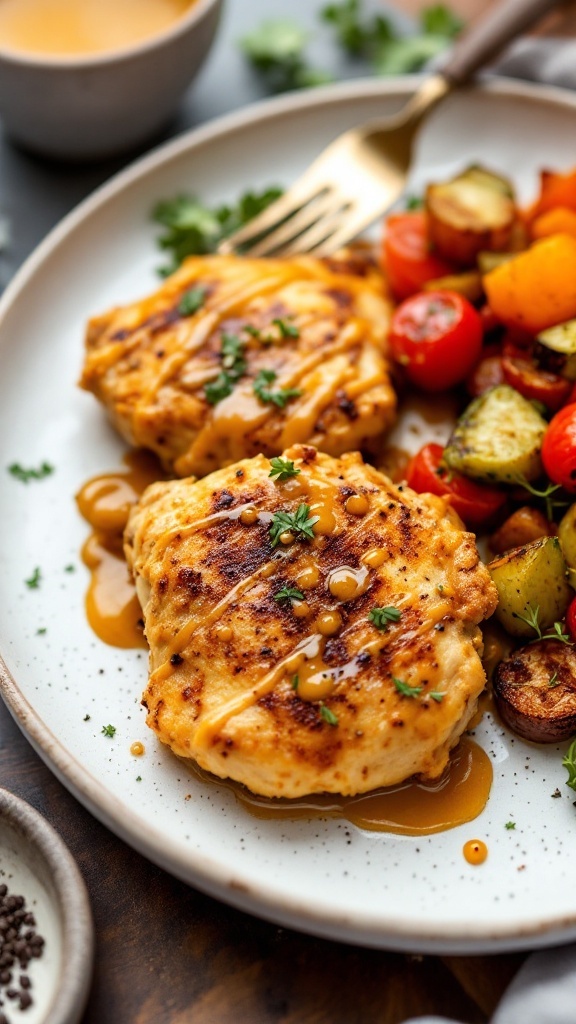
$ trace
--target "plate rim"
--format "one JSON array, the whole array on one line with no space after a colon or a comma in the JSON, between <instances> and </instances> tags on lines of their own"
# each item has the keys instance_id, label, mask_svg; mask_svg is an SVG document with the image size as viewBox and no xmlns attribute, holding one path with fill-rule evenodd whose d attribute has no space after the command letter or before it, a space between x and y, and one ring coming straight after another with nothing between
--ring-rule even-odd
<instances>
[{"instance_id":1,"label":"plate rim","mask_svg":"<svg viewBox=\"0 0 576 1024\"><path fill-rule=\"evenodd\" d=\"M227 866L215 865L206 854L191 850L185 853L150 823L144 829L139 818L110 791L102 789L97 779L74 757L48 727L18 687L0 652L0 691L8 710L39 756L62 783L104 825L148 859L181 880L237 908L273 922L327 938L378 948L437 953L470 953L514 951L563 943L576 937L576 912L552 919L535 919L522 924L426 923L401 922L391 917L377 922L361 914L317 908L313 910L269 884L254 888ZM0 328L34 274L83 221L126 189L187 152L243 128L308 110L350 101L395 95L408 98L424 76L403 76L384 80L360 79L262 100L185 132L144 155L113 176L81 202L48 233L16 273L0 299ZM568 90L493 76L480 82L470 90L576 110L576 95Z\"/></svg>"}]
</instances>

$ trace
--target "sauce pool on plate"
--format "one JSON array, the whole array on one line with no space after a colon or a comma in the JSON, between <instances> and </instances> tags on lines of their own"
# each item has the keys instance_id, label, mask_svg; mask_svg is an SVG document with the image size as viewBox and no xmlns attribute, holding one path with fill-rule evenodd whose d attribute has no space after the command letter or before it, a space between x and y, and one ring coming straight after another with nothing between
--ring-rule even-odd
<instances>
[{"instance_id":1,"label":"sauce pool on plate","mask_svg":"<svg viewBox=\"0 0 576 1024\"><path fill-rule=\"evenodd\" d=\"M0 49L47 56L78 57L94 55L128 47L160 33L185 14L196 0L0 0Z\"/></svg>"}]
</instances>

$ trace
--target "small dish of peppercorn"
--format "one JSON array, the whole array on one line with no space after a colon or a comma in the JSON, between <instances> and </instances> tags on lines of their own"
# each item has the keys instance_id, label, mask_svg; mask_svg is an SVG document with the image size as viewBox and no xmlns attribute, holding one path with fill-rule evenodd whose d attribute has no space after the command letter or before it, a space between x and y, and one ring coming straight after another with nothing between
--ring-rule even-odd
<instances>
[{"instance_id":1,"label":"small dish of peppercorn","mask_svg":"<svg viewBox=\"0 0 576 1024\"><path fill-rule=\"evenodd\" d=\"M67 847L44 818L25 802L0 787L0 1024L77 1024L85 1006L91 977L93 954L93 926L88 898L82 877Z\"/></svg>"}]
</instances>

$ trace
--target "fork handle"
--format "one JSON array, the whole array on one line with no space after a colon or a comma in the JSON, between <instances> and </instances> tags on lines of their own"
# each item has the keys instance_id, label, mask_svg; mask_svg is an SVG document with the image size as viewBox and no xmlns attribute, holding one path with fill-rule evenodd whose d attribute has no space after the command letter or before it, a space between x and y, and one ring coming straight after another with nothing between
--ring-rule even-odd
<instances>
[{"instance_id":1,"label":"fork handle","mask_svg":"<svg viewBox=\"0 0 576 1024\"><path fill-rule=\"evenodd\" d=\"M467 82L479 69L492 61L515 38L526 29L530 27L559 4L559 0L502 0L493 6L477 25L472 28L455 46L451 55L440 70L442 75L455 85L461 85Z\"/></svg>"}]
</instances>

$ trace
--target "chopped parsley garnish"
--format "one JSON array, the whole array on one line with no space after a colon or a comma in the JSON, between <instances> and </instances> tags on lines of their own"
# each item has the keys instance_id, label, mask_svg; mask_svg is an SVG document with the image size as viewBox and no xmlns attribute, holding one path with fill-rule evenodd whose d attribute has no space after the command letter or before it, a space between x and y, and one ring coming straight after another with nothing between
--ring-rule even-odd
<instances>
[{"instance_id":1,"label":"chopped parsley garnish","mask_svg":"<svg viewBox=\"0 0 576 1024\"><path fill-rule=\"evenodd\" d=\"M254 381L253 386L254 392L262 403L271 403L283 409L292 398L299 397L302 393L301 389L293 388L280 388L274 391L269 387L276 381L277 375L275 371L267 369L261 369Z\"/></svg>"},{"instance_id":2,"label":"chopped parsley garnish","mask_svg":"<svg viewBox=\"0 0 576 1024\"><path fill-rule=\"evenodd\" d=\"M143 781L142 780L142 778L140 775L136 777L136 781L139 782Z\"/></svg>"},{"instance_id":3,"label":"chopped parsley garnish","mask_svg":"<svg viewBox=\"0 0 576 1024\"><path fill-rule=\"evenodd\" d=\"M243 352L245 344L239 336L230 334L223 334L221 344L221 360L223 369L215 380L208 383L204 386L204 393L207 400L210 404L214 405L230 395L233 390L233 384L246 372L246 363Z\"/></svg>"},{"instance_id":4,"label":"chopped parsley garnish","mask_svg":"<svg viewBox=\"0 0 576 1024\"><path fill-rule=\"evenodd\" d=\"M553 623L553 628L554 632L543 634L539 622L539 615L540 609L537 605L535 609L528 605L528 614L524 616L518 613L513 613L515 617L519 618L532 628L537 634L536 638L529 642L534 643L540 640L554 639L569 646L573 645L571 638L563 629L562 623L558 621Z\"/></svg>"},{"instance_id":5,"label":"chopped parsley garnish","mask_svg":"<svg viewBox=\"0 0 576 1024\"><path fill-rule=\"evenodd\" d=\"M435 701L435 702L440 703L445 695L445 692L439 691L433 691L429 693L429 697Z\"/></svg>"},{"instance_id":6,"label":"chopped parsley garnish","mask_svg":"<svg viewBox=\"0 0 576 1024\"><path fill-rule=\"evenodd\" d=\"M40 568L36 567L33 572L31 577L25 580L26 586L30 589L38 589L42 578Z\"/></svg>"},{"instance_id":7,"label":"chopped parsley garnish","mask_svg":"<svg viewBox=\"0 0 576 1024\"><path fill-rule=\"evenodd\" d=\"M64 567L64 571L67 573L73 573L77 570L74 564L69 564Z\"/></svg>"},{"instance_id":8,"label":"chopped parsley garnish","mask_svg":"<svg viewBox=\"0 0 576 1024\"><path fill-rule=\"evenodd\" d=\"M278 593L274 595L275 601L291 600L304 600L304 594L296 588L284 586Z\"/></svg>"},{"instance_id":9,"label":"chopped parsley garnish","mask_svg":"<svg viewBox=\"0 0 576 1024\"><path fill-rule=\"evenodd\" d=\"M301 473L300 469L296 468L293 461L279 457L274 457L270 460L271 470L268 477L276 478L277 482L282 482Z\"/></svg>"},{"instance_id":10,"label":"chopped parsley garnish","mask_svg":"<svg viewBox=\"0 0 576 1024\"><path fill-rule=\"evenodd\" d=\"M510 831L515 830L516 826L516 823L512 821L509 821L505 823L505 828Z\"/></svg>"},{"instance_id":11,"label":"chopped parsley garnish","mask_svg":"<svg viewBox=\"0 0 576 1024\"><path fill-rule=\"evenodd\" d=\"M404 681L392 675L392 680L396 689L401 695L413 698L417 697L422 693L423 687L419 686L413 687Z\"/></svg>"},{"instance_id":12,"label":"chopped parsley garnish","mask_svg":"<svg viewBox=\"0 0 576 1024\"><path fill-rule=\"evenodd\" d=\"M299 684L299 677L296 673L296 675L294 675L291 682L291 686L294 691L297 691Z\"/></svg>"},{"instance_id":13,"label":"chopped parsley garnish","mask_svg":"<svg viewBox=\"0 0 576 1024\"><path fill-rule=\"evenodd\" d=\"M398 622L401 617L401 611L393 606L387 606L385 607L375 607L369 612L368 617L369 621L377 628L383 631L386 631L390 622Z\"/></svg>"},{"instance_id":14,"label":"chopped parsley garnish","mask_svg":"<svg viewBox=\"0 0 576 1024\"><path fill-rule=\"evenodd\" d=\"M206 299L207 292L205 288L201 287L194 287L183 294L178 306L178 313L184 317L190 316L196 313L203 305Z\"/></svg>"},{"instance_id":15,"label":"chopped parsley garnish","mask_svg":"<svg viewBox=\"0 0 576 1024\"><path fill-rule=\"evenodd\" d=\"M36 630L36 635L45 635L47 631L47 627L41 627Z\"/></svg>"},{"instance_id":16,"label":"chopped parsley garnish","mask_svg":"<svg viewBox=\"0 0 576 1024\"><path fill-rule=\"evenodd\" d=\"M314 540L313 526L319 521L319 516L310 516L310 506L302 502L294 513L278 512L274 514L269 533L272 547L276 547L280 541L280 537L284 532L289 532L304 539Z\"/></svg>"},{"instance_id":17,"label":"chopped parsley garnish","mask_svg":"<svg viewBox=\"0 0 576 1024\"><path fill-rule=\"evenodd\" d=\"M114 737L117 730L113 725L106 725L108 726L103 726L101 730L102 734L110 738Z\"/></svg>"},{"instance_id":18,"label":"chopped parsley garnish","mask_svg":"<svg viewBox=\"0 0 576 1024\"><path fill-rule=\"evenodd\" d=\"M271 322L278 327L281 338L294 338L296 339L300 337L300 331L296 326L281 318L276 318Z\"/></svg>"},{"instance_id":19,"label":"chopped parsley garnish","mask_svg":"<svg viewBox=\"0 0 576 1024\"><path fill-rule=\"evenodd\" d=\"M568 770L568 778L566 782L567 785L574 790L576 790L576 739L572 741L567 753L562 760L562 765Z\"/></svg>"},{"instance_id":20,"label":"chopped parsley garnish","mask_svg":"<svg viewBox=\"0 0 576 1024\"><path fill-rule=\"evenodd\" d=\"M42 462L38 468L25 468L18 463L11 464L7 469L10 474L23 483L27 483L31 480L39 480L51 475L54 471L54 467L47 462Z\"/></svg>"},{"instance_id":21,"label":"chopped parsley garnish","mask_svg":"<svg viewBox=\"0 0 576 1024\"><path fill-rule=\"evenodd\" d=\"M207 401L213 406L231 394L233 390L233 382L227 373L222 371L215 380L204 385L204 393Z\"/></svg>"},{"instance_id":22,"label":"chopped parsley garnish","mask_svg":"<svg viewBox=\"0 0 576 1024\"><path fill-rule=\"evenodd\" d=\"M307 61L305 50L308 39L308 33L294 21L286 19L264 21L254 30L240 40L241 49L253 68L259 72L270 91L279 92L326 83L332 80L332 76L310 67Z\"/></svg>"},{"instance_id":23,"label":"chopped parsley garnish","mask_svg":"<svg viewBox=\"0 0 576 1024\"><path fill-rule=\"evenodd\" d=\"M559 685L558 675L558 671L555 671L548 681L548 687L550 688L554 688Z\"/></svg>"},{"instance_id":24,"label":"chopped parsley garnish","mask_svg":"<svg viewBox=\"0 0 576 1024\"><path fill-rule=\"evenodd\" d=\"M170 254L170 262L159 270L164 277L177 269L188 255L204 255L215 251L222 239L244 225L282 195L283 189L272 187L260 192L246 192L234 206L223 205L212 209L205 206L194 196L181 195L173 199L159 202L152 213L152 219L166 229L158 240L159 247Z\"/></svg>"},{"instance_id":25,"label":"chopped parsley garnish","mask_svg":"<svg viewBox=\"0 0 576 1024\"><path fill-rule=\"evenodd\" d=\"M421 196L407 196L405 202L405 210L410 211L419 210L423 208L424 204L424 200Z\"/></svg>"},{"instance_id":26,"label":"chopped parsley garnish","mask_svg":"<svg viewBox=\"0 0 576 1024\"><path fill-rule=\"evenodd\" d=\"M83 719L85 722L90 720L91 718L92 717L88 714L86 714Z\"/></svg>"},{"instance_id":27,"label":"chopped parsley garnish","mask_svg":"<svg viewBox=\"0 0 576 1024\"><path fill-rule=\"evenodd\" d=\"M320 709L320 714L322 718L325 722L331 726L338 726L338 718L334 712L321 702Z\"/></svg>"}]
</instances>

